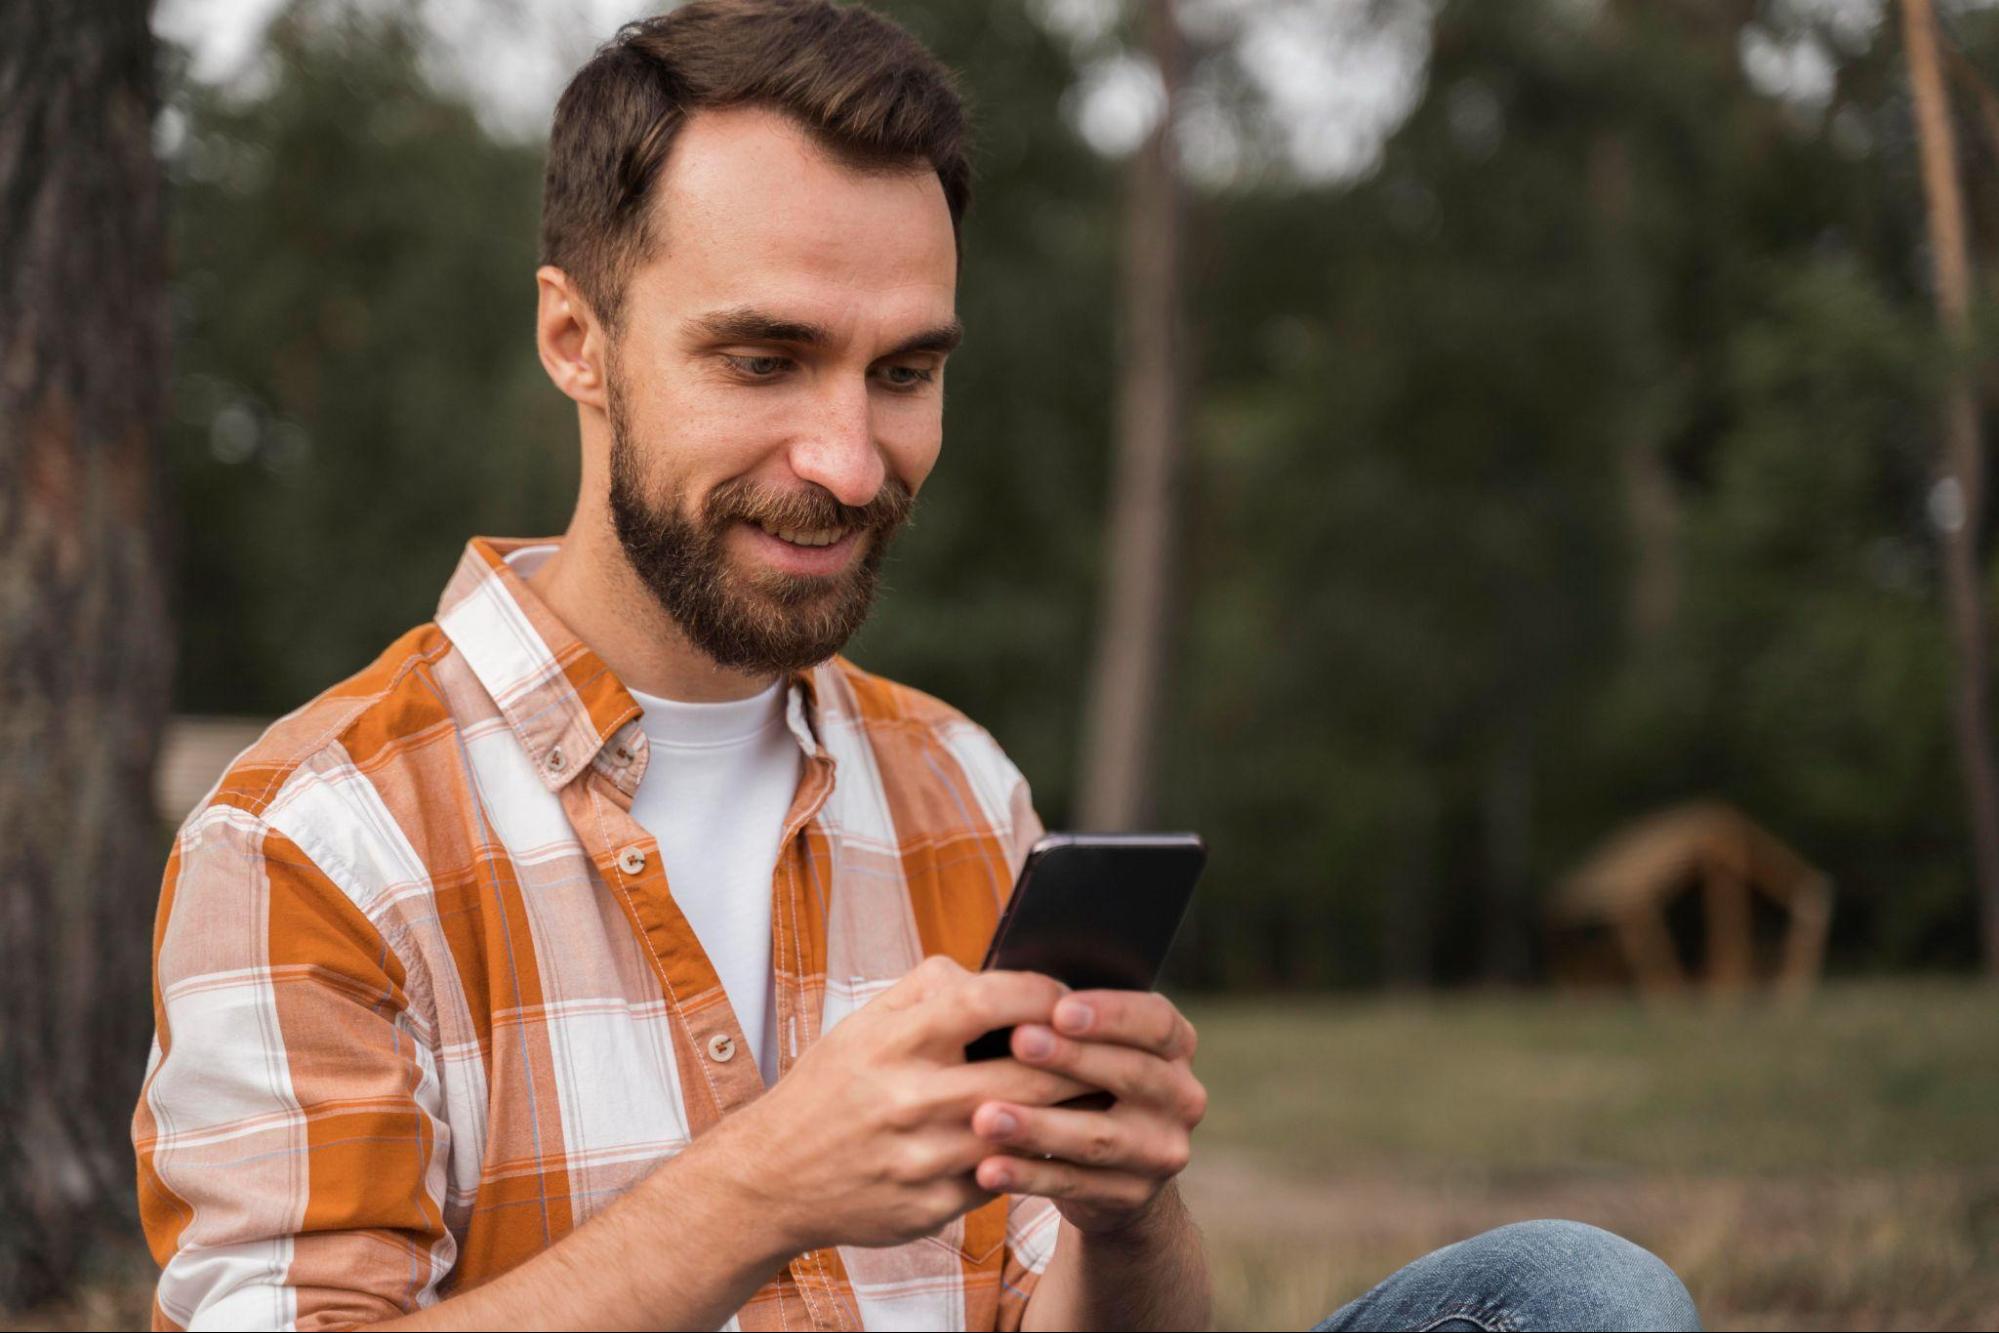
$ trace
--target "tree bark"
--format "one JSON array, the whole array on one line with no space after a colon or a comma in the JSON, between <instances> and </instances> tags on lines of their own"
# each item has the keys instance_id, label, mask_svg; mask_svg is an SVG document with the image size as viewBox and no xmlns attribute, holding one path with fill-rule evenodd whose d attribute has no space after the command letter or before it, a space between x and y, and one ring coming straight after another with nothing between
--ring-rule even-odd
<instances>
[{"instance_id":1,"label":"tree bark","mask_svg":"<svg viewBox=\"0 0 1999 1333\"><path fill-rule=\"evenodd\" d=\"M100 1225L133 1212L132 1165L125 1130L147 1056L149 924L162 847L149 780L169 688L170 660L156 438L165 392L164 246L160 179L150 143L156 92L146 3L19 0L0 9L0 1307L22 1308L63 1292Z\"/></svg>"},{"instance_id":2,"label":"tree bark","mask_svg":"<svg viewBox=\"0 0 1999 1333\"><path fill-rule=\"evenodd\" d=\"M1966 355L1970 333L1970 265L1954 134L1941 68L1935 16L1930 0L1902 0L1903 30L1921 154L1928 230L1939 316L1954 353L1942 404L1944 441L1938 476L1940 504L1935 505L1948 607L1957 658L1954 706L1958 751L1970 830L1985 968L1999 975L1999 775L1995 771L1990 732L1988 629L1979 559L1983 466L1979 413Z\"/></svg>"},{"instance_id":3,"label":"tree bark","mask_svg":"<svg viewBox=\"0 0 1999 1333\"><path fill-rule=\"evenodd\" d=\"M1126 212L1122 312L1123 349L1106 555L1107 586L1086 709L1079 812L1083 826L1103 830L1130 828L1149 819L1152 807L1152 769L1168 637L1177 539L1184 347L1181 283L1183 211L1172 128L1184 61L1183 41L1169 0L1141 0L1147 46L1164 86L1165 101L1159 120L1133 161Z\"/></svg>"}]
</instances>

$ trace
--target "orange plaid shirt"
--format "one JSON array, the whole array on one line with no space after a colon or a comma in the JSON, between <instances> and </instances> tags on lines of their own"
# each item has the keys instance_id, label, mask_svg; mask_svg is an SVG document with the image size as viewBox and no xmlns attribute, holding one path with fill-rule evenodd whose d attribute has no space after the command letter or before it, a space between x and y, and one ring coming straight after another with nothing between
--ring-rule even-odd
<instances>
[{"instance_id":1,"label":"orange plaid shirt","mask_svg":"<svg viewBox=\"0 0 1999 1333\"><path fill-rule=\"evenodd\" d=\"M432 622L407 633L369 667L276 723L231 768L179 833L165 872L155 943L156 1040L134 1122L142 1222L161 1268L155 1327L332 1328L408 1313L510 1269L567 1234L764 1086L715 971L669 890L656 844L629 812L648 755L638 706L609 670L540 602L506 559L531 543L473 539ZM1025 851L1040 831L1023 779L989 735L945 704L834 659L792 679L788 723L806 756L774 874L771 946L780 1078L818 1036L934 952L976 968ZM736 1314L732 1328L1013 1328L1056 1243L1057 1215L1044 1200L1004 1197L900 1248L825 1248L797 1256Z\"/></svg>"}]
</instances>

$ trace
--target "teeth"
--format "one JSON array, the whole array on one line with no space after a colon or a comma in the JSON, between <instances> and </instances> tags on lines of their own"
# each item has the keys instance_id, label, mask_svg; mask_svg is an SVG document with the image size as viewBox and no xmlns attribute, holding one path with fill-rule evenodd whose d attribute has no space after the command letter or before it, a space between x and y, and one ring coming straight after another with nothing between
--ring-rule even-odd
<instances>
[{"instance_id":1,"label":"teeth","mask_svg":"<svg viewBox=\"0 0 1999 1333\"><path fill-rule=\"evenodd\" d=\"M836 528L812 530L779 529L760 523L762 530L769 534L796 545L818 547L829 545L838 540L844 535L842 529Z\"/></svg>"}]
</instances>

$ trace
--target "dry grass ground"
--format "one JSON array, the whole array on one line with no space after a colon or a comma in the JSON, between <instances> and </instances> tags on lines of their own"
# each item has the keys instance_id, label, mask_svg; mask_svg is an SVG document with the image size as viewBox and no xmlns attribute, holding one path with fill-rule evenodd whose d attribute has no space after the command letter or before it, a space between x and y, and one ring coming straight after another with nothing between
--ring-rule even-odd
<instances>
[{"instance_id":1,"label":"dry grass ground","mask_svg":"<svg viewBox=\"0 0 1999 1333\"><path fill-rule=\"evenodd\" d=\"M1196 1008L1204 1043L1198 1067L1214 1096L1187 1188L1210 1239L1223 1328L1302 1328L1426 1250L1509 1220L1560 1215L1609 1227L1654 1249L1685 1277L1710 1328L1999 1328L1999 990L1960 983L1832 986L1799 1012L1694 1008L1650 1014L1623 1003L1489 996L1413 1001L1210 1004Z\"/></svg>"},{"instance_id":2,"label":"dry grass ground","mask_svg":"<svg viewBox=\"0 0 1999 1333\"><path fill-rule=\"evenodd\" d=\"M1647 1014L1630 1005L1532 996L1212 1003L1192 1006L1204 1036L1199 1068L1214 1097L1186 1188L1208 1235L1223 1328L1304 1328L1390 1271L1427 1250L1509 1220L1560 1215L1609 1227L1656 1250L1685 1277L1711 1329L1999 1329L1999 989L1967 984L1866 983L1830 987L1800 1012L1687 1010ZM138 1256L108 1260L104 1277L75 1304L0 1323L0 1329L136 1327L143 1323L150 1271Z\"/></svg>"}]
</instances>

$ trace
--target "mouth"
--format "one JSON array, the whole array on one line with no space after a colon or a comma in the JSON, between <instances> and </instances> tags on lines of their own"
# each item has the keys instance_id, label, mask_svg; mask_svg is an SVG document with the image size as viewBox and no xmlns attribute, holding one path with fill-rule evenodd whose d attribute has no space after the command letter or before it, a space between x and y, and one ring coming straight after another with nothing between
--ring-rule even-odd
<instances>
[{"instance_id":1,"label":"mouth","mask_svg":"<svg viewBox=\"0 0 1999 1333\"><path fill-rule=\"evenodd\" d=\"M764 533L791 544L806 547L822 547L832 545L852 530L838 527L818 529L780 529L758 521L756 525Z\"/></svg>"},{"instance_id":2,"label":"mouth","mask_svg":"<svg viewBox=\"0 0 1999 1333\"><path fill-rule=\"evenodd\" d=\"M864 531L856 527L805 529L774 528L757 522L741 522L738 526L742 528L755 548L759 561L789 574L823 577L840 573L848 566L862 542Z\"/></svg>"}]
</instances>

